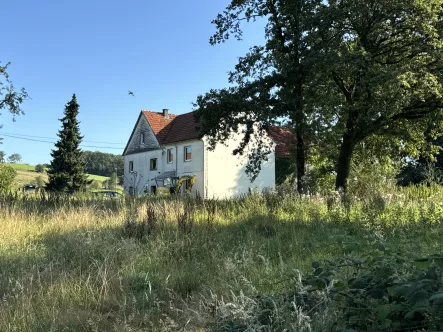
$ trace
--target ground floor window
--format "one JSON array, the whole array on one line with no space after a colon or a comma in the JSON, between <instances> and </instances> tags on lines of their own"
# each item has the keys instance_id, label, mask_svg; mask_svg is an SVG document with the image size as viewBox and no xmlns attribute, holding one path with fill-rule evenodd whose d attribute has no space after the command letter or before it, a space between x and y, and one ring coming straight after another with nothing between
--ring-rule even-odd
<instances>
[{"instance_id":1,"label":"ground floor window","mask_svg":"<svg viewBox=\"0 0 443 332\"><path fill-rule=\"evenodd\" d=\"M151 192L152 194L156 194L156 188L158 187L154 186L151 186Z\"/></svg>"}]
</instances>

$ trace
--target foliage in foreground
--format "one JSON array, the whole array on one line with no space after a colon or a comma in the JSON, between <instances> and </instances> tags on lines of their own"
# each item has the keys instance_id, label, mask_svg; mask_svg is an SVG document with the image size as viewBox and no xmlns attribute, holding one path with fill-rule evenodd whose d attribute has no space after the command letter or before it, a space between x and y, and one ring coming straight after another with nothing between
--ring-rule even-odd
<instances>
[{"instance_id":1,"label":"foliage in foreground","mask_svg":"<svg viewBox=\"0 0 443 332\"><path fill-rule=\"evenodd\" d=\"M16 175L17 175L15 170L11 167L7 165L1 164L0 165L0 193L4 193L9 191L11 188L14 182Z\"/></svg>"},{"instance_id":2,"label":"foliage in foreground","mask_svg":"<svg viewBox=\"0 0 443 332\"><path fill-rule=\"evenodd\" d=\"M346 329L379 331L390 321L386 331L396 331L395 324L409 322L431 329L430 318L438 316L440 308L436 298L441 281L440 261L435 258L427 262L414 261L419 258L441 253L443 193L439 187L426 187L350 199L343 205L339 197L297 196L286 189L274 194L252 195L229 201L204 201L197 199L126 198L119 200L93 200L89 198L46 195L18 198L7 196L0 198L0 263L1 279L0 330L5 331L178 331L342 331ZM412 294L394 294L396 287L406 284L419 285L420 279L426 272L428 280L414 291L424 291L429 304L411 320L403 321L414 306ZM380 272L381 278L367 282L367 276L377 276ZM373 297L377 288L384 294L381 298ZM379 308L385 308L383 320L379 314Z\"/></svg>"}]
</instances>

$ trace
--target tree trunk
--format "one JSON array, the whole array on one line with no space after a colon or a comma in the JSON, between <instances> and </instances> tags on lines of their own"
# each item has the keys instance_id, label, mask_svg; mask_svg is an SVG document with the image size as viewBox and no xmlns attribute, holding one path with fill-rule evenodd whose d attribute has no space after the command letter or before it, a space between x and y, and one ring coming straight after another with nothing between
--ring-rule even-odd
<instances>
[{"instance_id":1,"label":"tree trunk","mask_svg":"<svg viewBox=\"0 0 443 332\"><path fill-rule=\"evenodd\" d=\"M297 186L297 190L299 194L303 193L303 177L305 174L305 157L304 134L304 118L301 106L297 108L295 116L296 124L296 164Z\"/></svg>"},{"instance_id":2,"label":"tree trunk","mask_svg":"<svg viewBox=\"0 0 443 332\"><path fill-rule=\"evenodd\" d=\"M343 136L343 140L340 148L340 152L336 171L337 173L336 178L336 182L335 186L336 190L342 189L345 193L347 190L347 181L350 173L351 161L354 150L356 143L354 135L347 132Z\"/></svg>"}]
</instances>

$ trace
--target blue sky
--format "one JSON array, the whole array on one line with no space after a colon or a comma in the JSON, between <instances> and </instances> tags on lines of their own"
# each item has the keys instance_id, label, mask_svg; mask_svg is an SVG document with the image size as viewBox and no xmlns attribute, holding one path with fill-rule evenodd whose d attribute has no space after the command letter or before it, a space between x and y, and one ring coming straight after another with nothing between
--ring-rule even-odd
<instances>
[{"instance_id":1,"label":"blue sky","mask_svg":"<svg viewBox=\"0 0 443 332\"><path fill-rule=\"evenodd\" d=\"M215 30L210 21L229 4L228 0L211 1L205 0L182 1L178 0L164 0L160 1L138 0L119 1L87 0L70 1L62 0L15 0L2 3L2 50L0 57L1 63L12 62L8 72L16 87L25 87L32 99L25 102L23 108L26 114L13 121L5 109L0 117L1 133L47 137L39 139L55 142L65 104L76 94L80 107L81 132L84 136L84 145L118 148L114 149L86 147L82 149L121 154L140 110L145 109L158 111L167 107L173 115L189 112L198 94L202 94L213 88L227 87L227 72L233 69L238 57L244 55L251 45L262 44L263 28L256 24L245 25L245 39L239 42L235 40L216 46L210 46L208 40ZM19 153L26 164L49 163L52 144L5 137L0 149L8 154ZM128 96L128 90L133 91L136 97ZM115 145L93 142L120 143Z\"/></svg>"}]
</instances>

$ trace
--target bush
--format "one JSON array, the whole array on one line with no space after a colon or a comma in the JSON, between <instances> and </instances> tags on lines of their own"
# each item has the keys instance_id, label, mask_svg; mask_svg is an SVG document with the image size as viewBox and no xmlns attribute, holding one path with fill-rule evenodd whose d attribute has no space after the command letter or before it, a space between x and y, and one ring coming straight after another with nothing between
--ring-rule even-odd
<instances>
[{"instance_id":1,"label":"bush","mask_svg":"<svg viewBox=\"0 0 443 332\"><path fill-rule=\"evenodd\" d=\"M42 165L44 164L37 164L35 167L35 171L39 173L43 173L45 170L44 166Z\"/></svg>"},{"instance_id":2,"label":"bush","mask_svg":"<svg viewBox=\"0 0 443 332\"><path fill-rule=\"evenodd\" d=\"M36 186L37 184L40 188L41 187L45 186L45 182L42 176L37 176L35 179Z\"/></svg>"},{"instance_id":3,"label":"bush","mask_svg":"<svg viewBox=\"0 0 443 332\"><path fill-rule=\"evenodd\" d=\"M15 169L10 166L2 164L0 166L0 193L4 193L10 190L13 184L16 177L16 173Z\"/></svg>"},{"instance_id":4,"label":"bush","mask_svg":"<svg viewBox=\"0 0 443 332\"><path fill-rule=\"evenodd\" d=\"M91 184L89 186L90 189L96 190L101 189L102 185L100 181L93 180Z\"/></svg>"}]
</instances>

